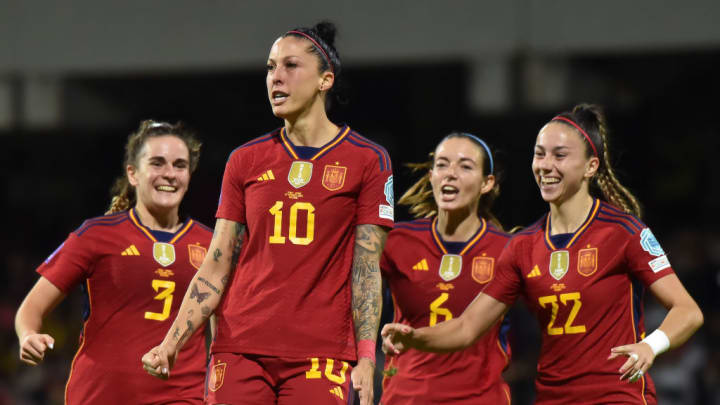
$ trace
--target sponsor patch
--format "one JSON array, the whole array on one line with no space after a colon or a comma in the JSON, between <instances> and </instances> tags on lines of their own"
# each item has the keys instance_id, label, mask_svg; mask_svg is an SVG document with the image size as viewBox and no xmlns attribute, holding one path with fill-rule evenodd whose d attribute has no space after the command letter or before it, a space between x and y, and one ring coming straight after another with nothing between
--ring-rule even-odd
<instances>
[{"instance_id":1,"label":"sponsor patch","mask_svg":"<svg viewBox=\"0 0 720 405\"><path fill-rule=\"evenodd\" d=\"M168 243L160 242L155 242L153 245L153 256L156 261L163 266L166 267L175 262L175 250L173 245Z\"/></svg>"},{"instance_id":2,"label":"sponsor patch","mask_svg":"<svg viewBox=\"0 0 720 405\"><path fill-rule=\"evenodd\" d=\"M656 273L664 269L671 267L671 266L668 259L666 255L664 255L659 257L648 262L649 265L655 274Z\"/></svg>"},{"instance_id":3,"label":"sponsor patch","mask_svg":"<svg viewBox=\"0 0 720 405\"><path fill-rule=\"evenodd\" d=\"M566 250L559 250L551 253L549 268L549 272L551 276L557 280L559 280L564 277L568 270L569 266L569 252Z\"/></svg>"},{"instance_id":4,"label":"sponsor patch","mask_svg":"<svg viewBox=\"0 0 720 405\"><path fill-rule=\"evenodd\" d=\"M472 277L477 283L484 284L488 282L492 279L493 275L494 263L494 258L490 257L474 257L472 264Z\"/></svg>"},{"instance_id":5,"label":"sponsor patch","mask_svg":"<svg viewBox=\"0 0 720 405\"><path fill-rule=\"evenodd\" d=\"M225 363L218 363L212 366L210 375L210 379L208 383L208 388L214 392L218 390L223 384L224 378L225 373L227 364Z\"/></svg>"},{"instance_id":6,"label":"sponsor patch","mask_svg":"<svg viewBox=\"0 0 720 405\"><path fill-rule=\"evenodd\" d=\"M326 165L324 169L322 180L322 184L327 190L332 191L340 190L343 186L347 171L347 167L330 165Z\"/></svg>"},{"instance_id":7,"label":"sponsor patch","mask_svg":"<svg viewBox=\"0 0 720 405\"><path fill-rule=\"evenodd\" d=\"M598 253L597 248L588 248L586 249L581 249L578 253L578 272L582 275L587 277L593 274L597 269L597 259Z\"/></svg>"},{"instance_id":8,"label":"sponsor patch","mask_svg":"<svg viewBox=\"0 0 720 405\"><path fill-rule=\"evenodd\" d=\"M291 185L296 188L300 188L308 184L312 176L313 165L311 162L299 161L294 161L291 166L290 170L288 174L288 180Z\"/></svg>"},{"instance_id":9,"label":"sponsor patch","mask_svg":"<svg viewBox=\"0 0 720 405\"><path fill-rule=\"evenodd\" d=\"M384 205L380 205L379 208L379 217L385 219L394 220L394 208L391 206Z\"/></svg>"},{"instance_id":10,"label":"sponsor patch","mask_svg":"<svg viewBox=\"0 0 720 405\"><path fill-rule=\"evenodd\" d=\"M460 275L462 268L462 256L457 255L453 254L445 254L442 258L439 270L439 274L442 279L447 282L452 280L456 278Z\"/></svg>"},{"instance_id":11,"label":"sponsor patch","mask_svg":"<svg viewBox=\"0 0 720 405\"><path fill-rule=\"evenodd\" d=\"M199 269L204 259L207 252L206 248L202 246L198 245L188 245L189 255L189 260L191 264L197 269Z\"/></svg>"},{"instance_id":12,"label":"sponsor patch","mask_svg":"<svg viewBox=\"0 0 720 405\"><path fill-rule=\"evenodd\" d=\"M384 186L384 192L386 199L387 203L391 205L389 206L394 206L394 196L393 181L393 177L394 176L390 175L387 180Z\"/></svg>"},{"instance_id":13,"label":"sponsor patch","mask_svg":"<svg viewBox=\"0 0 720 405\"><path fill-rule=\"evenodd\" d=\"M665 253L657 240L654 235L648 227L642 230L640 237L640 241L642 248L650 254L654 256L664 256Z\"/></svg>"}]
</instances>

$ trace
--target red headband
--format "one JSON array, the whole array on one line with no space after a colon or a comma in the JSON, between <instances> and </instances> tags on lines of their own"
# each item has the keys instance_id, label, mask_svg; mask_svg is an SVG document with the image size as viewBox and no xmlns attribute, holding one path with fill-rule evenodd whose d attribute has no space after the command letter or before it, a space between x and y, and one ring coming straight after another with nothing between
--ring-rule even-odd
<instances>
[{"instance_id":1,"label":"red headband","mask_svg":"<svg viewBox=\"0 0 720 405\"><path fill-rule=\"evenodd\" d=\"M551 121L557 120L561 120L568 123L574 127L586 138L590 145L594 153L594 157L598 157L598 153L595 145L588 134L577 124L573 121L565 117L559 116L555 116Z\"/></svg>"},{"instance_id":2,"label":"red headband","mask_svg":"<svg viewBox=\"0 0 720 405\"><path fill-rule=\"evenodd\" d=\"M331 60L328 55L320 44L309 35L305 33L299 31L293 30L286 32L286 36L288 34L295 34L300 35L311 41L321 52L324 56L329 66L331 71L334 73L334 69Z\"/></svg>"}]
</instances>

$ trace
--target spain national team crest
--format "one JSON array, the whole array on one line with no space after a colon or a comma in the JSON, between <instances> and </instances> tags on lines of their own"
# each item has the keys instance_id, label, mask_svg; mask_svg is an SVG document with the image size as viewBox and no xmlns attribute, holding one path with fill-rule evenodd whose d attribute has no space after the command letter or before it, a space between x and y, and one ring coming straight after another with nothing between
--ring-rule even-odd
<instances>
[{"instance_id":1,"label":"spain national team crest","mask_svg":"<svg viewBox=\"0 0 720 405\"><path fill-rule=\"evenodd\" d=\"M589 248L585 249L581 249L578 253L578 271L581 275L585 276L589 276L593 274L597 269L598 263L598 253L597 248Z\"/></svg>"},{"instance_id":2,"label":"spain national team crest","mask_svg":"<svg viewBox=\"0 0 720 405\"><path fill-rule=\"evenodd\" d=\"M439 274L441 278L445 281L449 281L455 279L460 275L462 267L462 256L457 255L453 254L445 254L442 258L439 270Z\"/></svg>"},{"instance_id":3,"label":"spain national team crest","mask_svg":"<svg viewBox=\"0 0 720 405\"><path fill-rule=\"evenodd\" d=\"M189 255L189 260L191 264L198 270L201 266L207 252L206 248L202 246L198 245L188 245Z\"/></svg>"},{"instance_id":4,"label":"spain national team crest","mask_svg":"<svg viewBox=\"0 0 720 405\"><path fill-rule=\"evenodd\" d=\"M288 180L291 185L296 188L300 188L308 184L312 176L313 165L311 162L301 161L294 161L291 166L288 176Z\"/></svg>"},{"instance_id":5,"label":"spain national team crest","mask_svg":"<svg viewBox=\"0 0 720 405\"><path fill-rule=\"evenodd\" d=\"M153 243L153 256L156 261L163 266L167 267L174 262L176 257L175 252L174 246L170 243L158 242Z\"/></svg>"},{"instance_id":6,"label":"spain national team crest","mask_svg":"<svg viewBox=\"0 0 720 405\"><path fill-rule=\"evenodd\" d=\"M327 190L331 191L335 191L340 189L343 187L347 171L347 167L330 165L326 165L324 169L322 180L322 184Z\"/></svg>"},{"instance_id":7,"label":"spain national team crest","mask_svg":"<svg viewBox=\"0 0 720 405\"><path fill-rule=\"evenodd\" d=\"M549 272L551 276L557 280L562 279L567 272L569 267L569 253L566 249L552 252L550 257Z\"/></svg>"},{"instance_id":8,"label":"spain national team crest","mask_svg":"<svg viewBox=\"0 0 720 405\"><path fill-rule=\"evenodd\" d=\"M472 265L472 278L477 282L481 284L485 284L491 280L493 276L494 262L494 258L490 257L474 257Z\"/></svg>"},{"instance_id":9,"label":"spain national team crest","mask_svg":"<svg viewBox=\"0 0 720 405\"><path fill-rule=\"evenodd\" d=\"M217 363L211 368L210 379L208 385L209 389L214 392L218 390L223 385L224 377L226 369L227 363Z\"/></svg>"}]
</instances>

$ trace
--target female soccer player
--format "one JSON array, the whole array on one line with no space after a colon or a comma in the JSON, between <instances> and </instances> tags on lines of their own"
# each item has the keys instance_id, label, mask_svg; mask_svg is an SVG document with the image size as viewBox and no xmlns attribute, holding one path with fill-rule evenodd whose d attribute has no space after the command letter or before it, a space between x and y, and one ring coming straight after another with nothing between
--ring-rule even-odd
<instances>
[{"instance_id":1,"label":"female soccer player","mask_svg":"<svg viewBox=\"0 0 720 405\"><path fill-rule=\"evenodd\" d=\"M459 317L431 328L414 329L406 325L392 324L383 329L384 343L388 351L401 351L408 347L432 351L452 351L470 345L502 315L521 293L539 321L543 336L536 383L537 404L582 403L613 403L656 404L653 382L646 373L657 355L686 341L703 323L702 313L674 273L666 255L648 227L638 219L641 213L637 200L617 179L610 164L605 117L597 106L583 104L555 117L541 129L536 139L532 169L542 197L549 205L550 211L538 222L512 238L499 259L495 278ZM646 287L669 311L659 328L645 337L642 310L642 297Z\"/></svg>"},{"instance_id":2,"label":"female soccer player","mask_svg":"<svg viewBox=\"0 0 720 405\"><path fill-rule=\"evenodd\" d=\"M387 151L345 126L338 126L327 118L325 104L342 67L334 45L335 27L329 23L321 23L312 28L300 28L288 31L273 43L267 62L267 93L274 115L284 120L284 126L243 145L231 153L225 170L215 232L209 256L197 274L198 294L186 294L178 317L162 343L143 357L144 367L152 374L167 379L177 351L209 313L216 312L218 319L217 337L212 346L206 401L210 404L295 404L299 403L334 404L348 401L350 378L363 404L371 404L375 343L381 307L381 280L379 262L388 229L393 223L392 171ZM358 361L349 378L350 361Z\"/></svg>"},{"instance_id":3,"label":"female soccer player","mask_svg":"<svg viewBox=\"0 0 720 405\"><path fill-rule=\"evenodd\" d=\"M430 162L411 166L416 169L427 170L422 178L405 193L398 203L411 206L410 211L421 219L399 224L390 232L381 260L381 267L395 301L395 320L416 327L433 326L459 315L493 277L495 263L508 239L491 211L492 203L499 194L491 151L485 142L471 134L451 133L438 144ZM386 358L382 404L510 404L509 388L500 375L509 362L509 349L505 335L506 326L497 321L491 332L463 351L444 355L412 351Z\"/></svg>"},{"instance_id":4,"label":"female soccer player","mask_svg":"<svg viewBox=\"0 0 720 405\"><path fill-rule=\"evenodd\" d=\"M138 130L128 138L124 163L126 175L118 179L109 211L103 216L87 220L37 269L41 277L22 303L16 315L16 330L20 344L20 360L33 366L42 362L48 348L53 349L54 338L41 332L43 319L76 285L80 285L86 299L81 344L72 364L65 394L65 404L156 404L167 403L202 404L206 359L204 342L201 334L195 336L179 354L182 362L175 372L177 378L159 385L138 366L138 357L152 347L153 339L161 339L179 307L178 295L186 291L207 250L212 231L192 219L180 220L179 206L188 188L191 174L197 167L201 145L189 131L179 124L143 121ZM196 284L190 291L198 292Z\"/></svg>"}]
</instances>

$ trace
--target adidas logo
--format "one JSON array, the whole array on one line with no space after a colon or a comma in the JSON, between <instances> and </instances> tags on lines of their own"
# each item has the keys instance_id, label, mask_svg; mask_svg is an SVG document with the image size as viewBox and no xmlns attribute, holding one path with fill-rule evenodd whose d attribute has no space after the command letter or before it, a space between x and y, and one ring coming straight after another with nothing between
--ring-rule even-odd
<instances>
[{"instance_id":1,"label":"adidas logo","mask_svg":"<svg viewBox=\"0 0 720 405\"><path fill-rule=\"evenodd\" d=\"M127 248L120 254L123 256L138 256L141 254L140 253L134 244L132 245L131 245Z\"/></svg>"},{"instance_id":2,"label":"adidas logo","mask_svg":"<svg viewBox=\"0 0 720 405\"><path fill-rule=\"evenodd\" d=\"M263 181L274 180L275 178L273 173L272 170L267 170L266 172L262 174L263 175L259 177L258 176L257 181Z\"/></svg>"},{"instance_id":3,"label":"adidas logo","mask_svg":"<svg viewBox=\"0 0 720 405\"><path fill-rule=\"evenodd\" d=\"M428 271L429 269L426 259L423 259L411 268L414 270Z\"/></svg>"},{"instance_id":4,"label":"adidas logo","mask_svg":"<svg viewBox=\"0 0 720 405\"><path fill-rule=\"evenodd\" d=\"M541 276L541 273L538 266L536 264L531 271L526 275L527 278L531 278L539 276Z\"/></svg>"},{"instance_id":5,"label":"adidas logo","mask_svg":"<svg viewBox=\"0 0 720 405\"><path fill-rule=\"evenodd\" d=\"M340 399L344 399L344 396L342 390L340 386L337 386L329 390L330 393L335 395L339 397Z\"/></svg>"}]
</instances>

